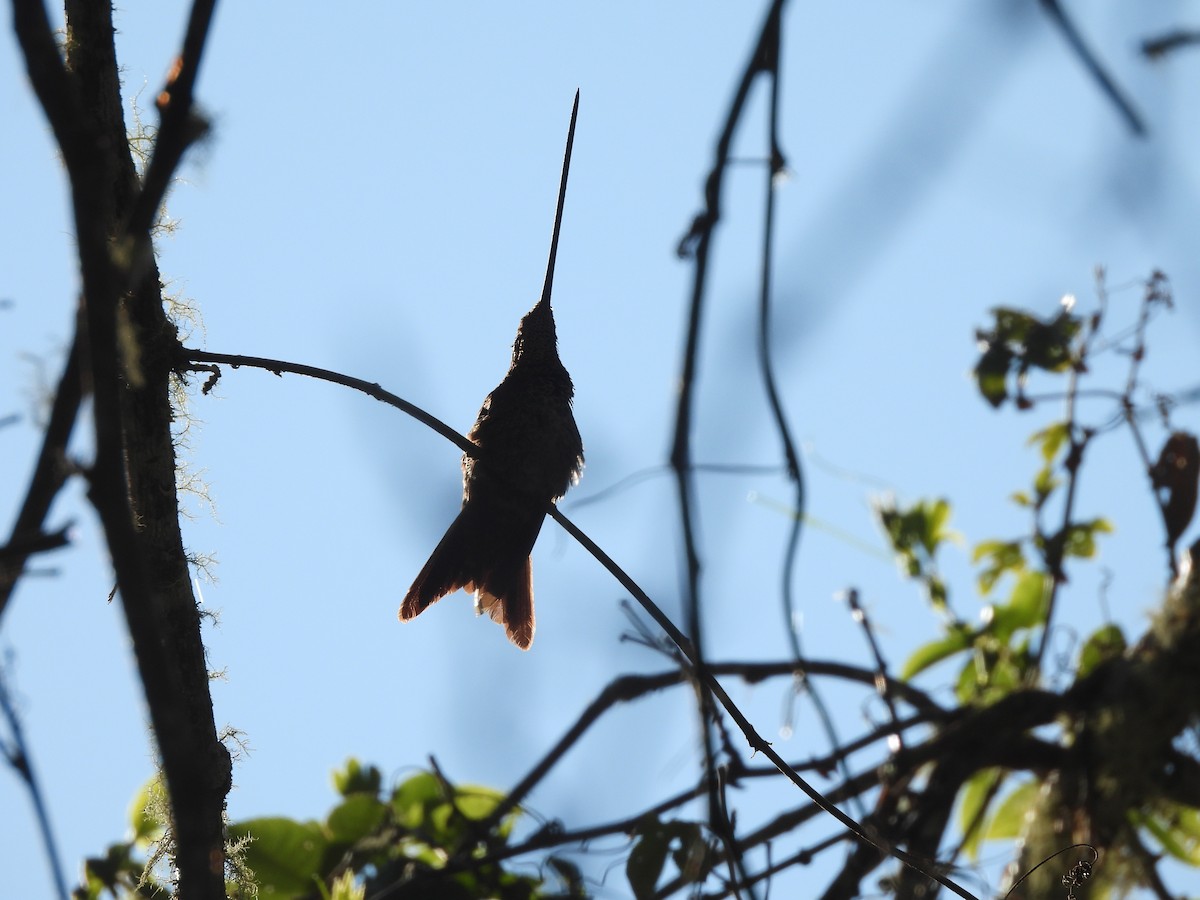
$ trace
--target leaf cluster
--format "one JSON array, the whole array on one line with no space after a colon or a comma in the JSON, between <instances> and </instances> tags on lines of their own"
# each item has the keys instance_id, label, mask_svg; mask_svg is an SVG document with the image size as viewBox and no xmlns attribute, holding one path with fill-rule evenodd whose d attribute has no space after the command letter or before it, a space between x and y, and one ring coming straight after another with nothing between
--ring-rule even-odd
<instances>
[{"instance_id":1,"label":"leaf cluster","mask_svg":"<svg viewBox=\"0 0 1200 900\"><path fill-rule=\"evenodd\" d=\"M297 820L285 817L262 817L228 824L229 898L271 897L275 900L359 900L386 887L388 897L495 898L510 900L585 896L578 868L565 859L549 859L550 880L517 872L502 863L514 826L523 814L517 809L492 820L505 795L487 787L451 784L437 771L418 771L390 789L384 789L381 771L351 758L332 778L340 799L322 820ZM84 885L75 892L75 900L98 900L106 894L124 899L173 897L164 880L151 875L157 843L170 834L163 804L154 802L153 791L162 792L155 780L139 796L132 807L133 840L112 845L103 857L88 860Z\"/></svg>"},{"instance_id":2,"label":"leaf cluster","mask_svg":"<svg viewBox=\"0 0 1200 900\"><path fill-rule=\"evenodd\" d=\"M656 896L656 889L669 858L674 865L683 884L702 884L711 869L713 856L712 847L706 839L704 827L700 823L674 820L663 821L657 816L647 815L639 824L635 832L636 841L626 862L626 876L637 900Z\"/></svg>"},{"instance_id":3,"label":"leaf cluster","mask_svg":"<svg viewBox=\"0 0 1200 900\"><path fill-rule=\"evenodd\" d=\"M1054 373L1062 372L1079 361L1072 351L1072 343L1081 330L1081 320L1065 308L1052 319L1042 319L1030 313L1001 306L993 311L994 323L991 329L978 329L976 336L982 348L982 354L975 368L975 375L978 387L985 400L994 407L999 407L1010 395L1008 383L1011 375L1015 381L1017 407L1026 407L1024 388L1031 368Z\"/></svg>"},{"instance_id":4,"label":"leaf cluster","mask_svg":"<svg viewBox=\"0 0 1200 900\"><path fill-rule=\"evenodd\" d=\"M333 899L325 886L349 875L369 893L384 885L393 885L391 897L418 896L464 898L485 896L517 900L546 896L541 879L518 874L487 858L490 850L505 846L520 812L510 812L485 831L480 828L503 801L503 794L486 787L450 784L439 772L419 771L385 792L380 771L351 759L333 778L341 799L322 821L298 821L281 817L252 819L229 826L230 837L247 841L243 855L246 866L253 871L259 890L281 900ZM475 864L449 867L449 861L465 858Z\"/></svg>"}]
</instances>

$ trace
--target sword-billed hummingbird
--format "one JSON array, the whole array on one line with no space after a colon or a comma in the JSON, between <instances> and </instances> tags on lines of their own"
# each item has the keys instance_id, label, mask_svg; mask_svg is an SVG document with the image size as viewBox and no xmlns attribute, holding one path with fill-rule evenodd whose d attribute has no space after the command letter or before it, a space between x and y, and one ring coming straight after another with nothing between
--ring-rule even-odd
<instances>
[{"instance_id":1,"label":"sword-billed hummingbird","mask_svg":"<svg viewBox=\"0 0 1200 900\"><path fill-rule=\"evenodd\" d=\"M579 100L577 90L569 126L548 263L541 298L522 319L515 339L509 372L485 400L467 437L479 450L463 456L463 507L408 590L398 614L401 621L411 620L440 598L461 589L474 593L477 613L487 612L493 620L504 626L510 640L524 650L531 646L535 628L530 554L550 503L562 497L579 476L583 466L583 444L572 414L573 382L558 356L551 292Z\"/></svg>"}]
</instances>

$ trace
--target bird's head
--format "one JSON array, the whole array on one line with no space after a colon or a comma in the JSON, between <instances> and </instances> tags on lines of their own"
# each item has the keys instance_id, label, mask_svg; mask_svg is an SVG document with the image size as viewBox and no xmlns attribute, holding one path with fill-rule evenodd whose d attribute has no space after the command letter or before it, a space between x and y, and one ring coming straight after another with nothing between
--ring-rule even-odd
<instances>
[{"instance_id":1,"label":"bird's head","mask_svg":"<svg viewBox=\"0 0 1200 900\"><path fill-rule=\"evenodd\" d=\"M544 296L522 319L513 346L512 365L535 363L552 360L558 362L556 330L554 318L548 296Z\"/></svg>"}]
</instances>

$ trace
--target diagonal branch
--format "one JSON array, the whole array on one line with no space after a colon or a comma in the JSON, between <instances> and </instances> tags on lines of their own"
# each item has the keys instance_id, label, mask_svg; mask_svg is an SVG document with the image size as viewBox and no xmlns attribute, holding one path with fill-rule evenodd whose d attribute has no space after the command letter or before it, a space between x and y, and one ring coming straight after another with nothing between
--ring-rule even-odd
<instances>
[{"instance_id":1,"label":"diagonal branch","mask_svg":"<svg viewBox=\"0 0 1200 900\"><path fill-rule=\"evenodd\" d=\"M161 118L151 158L137 199L129 215L126 231L130 237L149 246L149 235L172 178L189 146L206 130L206 126L194 113L194 88L215 8L215 0L194 0L182 48L162 89L156 99Z\"/></svg>"},{"instance_id":2,"label":"diagonal branch","mask_svg":"<svg viewBox=\"0 0 1200 900\"><path fill-rule=\"evenodd\" d=\"M65 362L44 434L41 449L20 510L9 536L9 546L20 543L23 538L41 531L51 505L67 478L66 448L72 432L82 397L82 375L80 367L78 333ZM9 559L0 560L0 617L6 608L28 557L17 555Z\"/></svg>"},{"instance_id":3,"label":"diagonal branch","mask_svg":"<svg viewBox=\"0 0 1200 900\"><path fill-rule=\"evenodd\" d=\"M67 900L68 892L56 839L50 824L48 809L32 761L28 746L25 739L21 721L11 697L3 668L0 668L0 709L11 735L11 746L0 742L0 755L4 756L25 785L33 805L48 863L59 900Z\"/></svg>"},{"instance_id":4,"label":"diagonal branch","mask_svg":"<svg viewBox=\"0 0 1200 900\"><path fill-rule=\"evenodd\" d=\"M1085 40L1075 23L1068 15L1059 0L1039 0L1042 6L1103 94L1108 98L1133 134L1138 137L1146 137L1148 132L1142 117Z\"/></svg>"},{"instance_id":5,"label":"diagonal branch","mask_svg":"<svg viewBox=\"0 0 1200 900\"><path fill-rule=\"evenodd\" d=\"M80 165L85 154L87 130L80 100L67 72L42 0L13 0L13 20L14 30L23 55L32 87L47 117L69 169Z\"/></svg>"}]
</instances>

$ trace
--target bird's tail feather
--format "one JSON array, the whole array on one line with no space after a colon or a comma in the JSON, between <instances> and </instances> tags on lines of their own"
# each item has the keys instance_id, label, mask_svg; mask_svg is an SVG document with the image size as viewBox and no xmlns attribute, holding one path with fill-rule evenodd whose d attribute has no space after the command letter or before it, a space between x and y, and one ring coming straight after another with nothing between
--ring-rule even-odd
<instances>
[{"instance_id":1,"label":"bird's tail feather","mask_svg":"<svg viewBox=\"0 0 1200 900\"><path fill-rule=\"evenodd\" d=\"M442 597L461 589L476 594L476 611L488 613L493 620L504 626L509 639L521 649L528 649L532 643L535 626L530 553L541 524L541 511L527 522L514 521L513 510L506 510L503 516L492 515L491 505L474 497L462 509L417 576L401 604L398 617L403 621L411 620Z\"/></svg>"},{"instance_id":2,"label":"bird's tail feather","mask_svg":"<svg viewBox=\"0 0 1200 900\"><path fill-rule=\"evenodd\" d=\"M531 558L526 556L523 564L516 571L506 572L493 571L489 580L483 586L469 585L465 589L475 592L475 602L477 614L487 613L491 619L504 627L509 638L516 646L527 650L532 644L535 628L532 580Z\"/></svg>"}]
</instances>

